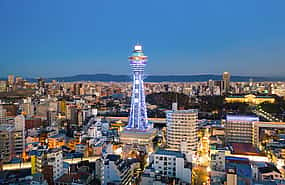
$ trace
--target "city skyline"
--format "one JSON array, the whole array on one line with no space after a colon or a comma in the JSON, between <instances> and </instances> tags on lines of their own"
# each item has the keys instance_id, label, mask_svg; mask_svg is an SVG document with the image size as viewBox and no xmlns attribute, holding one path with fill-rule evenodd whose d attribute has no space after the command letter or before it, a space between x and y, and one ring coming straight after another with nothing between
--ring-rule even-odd
<instances>
[{"instance_id":1,"label":"city skyline","mask_svg":"<svg viewBox=\"0 0 285 185\"><path fill-rule=\"evenodd\" d=\"M269 3L265 1L213 2L209 1L203 3L183 1L179 3L173 3L169 1L146 1L137 6L130 1L118 2L114 1L102 2L91 2L77 3L73 1L55 3L55 1L43 2L33 1L24 3L19 1L17 6L8 1L0 1L0 20L2 29L0 31L0 58L1 78L10 74L27 77L54 77L69 76L79 74L95 74L99 73L122 74L129 74L128 64L125 60L125 56L130 54L128 49L137 42L143 45L147 53L152 56L146 70L148 74L159 75L166 75L183 74L187 75L206 74L220 74L226 70L235 75L270 76L283 76L285 65L284 61L285 55L283 43L285 39L285 27L282 23L285 15L282 9L284 1L276 1Z\"/></svg>"},{"instance_id":2,"label":"city skyline","mask_svg":"<svg viewBox=\"0 0 285 185\"><path fill-rule=\"evenodd\" d=\"M200 2L186 0L176 1L165 0L125 1L112 0L106 1L84 0L14 1L2 0L0 5L0 184L27 184L48 185L67 184L90 185L135 185L172 184L195 185L285 184L285 47L284 0L277 0L269 3L265 0L255 0L249 1L207 0Z\"/></svg>"}]
</instances>

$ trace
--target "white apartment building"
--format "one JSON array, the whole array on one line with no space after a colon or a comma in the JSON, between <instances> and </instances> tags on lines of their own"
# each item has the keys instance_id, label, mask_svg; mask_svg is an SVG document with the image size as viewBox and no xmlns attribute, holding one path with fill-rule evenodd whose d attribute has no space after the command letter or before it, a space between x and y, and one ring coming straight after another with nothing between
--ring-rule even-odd
<instances>
[{"instance_id":1,"label":"white apartment building","mask_svg":"<svg viewBox=\"0 0 285 185\"><path fill-rule=\"evenodd\" d=\"M102 167L102 173L101 178L102 176L101 183L103 185L111 184L116 185L127 185L131 184L132 176L132 171L133 171L130 165L128 164L126 160L122 160L120 156L121 155L108 154L104 159Z\"/></svg>"},{"instance_id":2,"label":"white apartment building","mask_svg":"<svg viewBox=\"0 0 285 185\"><path fill-rule=\"evenodd\" d=\"M14 152L17 157L22 157L22 155L25 150L25 117L23 115L19 115L14 118L15 127L14 136Z\"/></svg>"},{"instance_id":3,"label":"white apartment building","mask_svg":"<svg viewBox=\"0 0 285 185\"><path fill-rule=\"evenodd\" d=\"M183 141L187 143L187 152L194 151L198 150L197 149L198 143L198 138L197 134L198 128L198 110L194 109L191 109L187 110L176 110L168 111L166 115L167 127L167 146L171 148L169 149L177 150L177 151L181 150L181 142Z\"/></svg>"},{"instance_id":4,"label":"white apartment building","mask_svg":"<svg viewBox=\"0 0 285 185\"><path fill-rule=\"evenodd\" d=\"M143 175L143 181L145 183L151 183L157 181L158 176L160 179L167 178L173 178L178 180L184 184L191 184L192 166L190 162L186 160L186 155L179 151L169 150L158 150L153 154L151 155L150 160L152 165L151 168L155 175L149 175L148 177L152 177L156 177L156 178L153 178L153 181L150 181L150 179L144 177L148 176L145 174Z\"/></svg>"},{"instance_id":5,"label":"white apartment building","mask_svg":"<svg viewBox=\"0 0 285 185\"><path fill-rule=\"evenodd\" d=\"M58 149L49 149L47 153L47 159L48 165L54 166L53 167L53 178L56 179L60 177L64 174L63 161L63 157L62 150Z\"/></svg>"},{"instance_id":6,"label":"white apartment building","mask_svg":"<svg viewBox=\"0 0 285 185\"><path fill-rule=\"evenodd\" d=\"M35 166L35 172L43 173L45 167L50 166L52 167L52 171L53 179L55 180L62 176L64 174L63 161L63 156L62 151L61 149L57 149L53 148L55 149L44 149L37 152L35 162L37 164L33 165L33 161L31 166Z\"/></svg>"}]
</instances>

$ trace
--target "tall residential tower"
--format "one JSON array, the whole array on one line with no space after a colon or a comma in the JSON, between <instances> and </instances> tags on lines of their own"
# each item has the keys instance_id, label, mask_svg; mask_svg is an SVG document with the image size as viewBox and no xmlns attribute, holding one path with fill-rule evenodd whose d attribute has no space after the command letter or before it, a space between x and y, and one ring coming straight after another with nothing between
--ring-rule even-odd
<instances>
[{"instance_id":1,"label":"tall residential tower","mask_svg":"<svg viewBox=\"0 0 285 185\"><path fill-rule=\"evenodd\" d=\"M198 146L198 110L194 109L190 109L188 110L176 110L168 111L166 115L167 127L167 146L171 149L179 151L189 152L196 151Z\"/></svg>"},{"instance_id":2,"label":"tall residential tower","mask_svg":"<svg viewBox=\"0 0 285 185\"><path fill-rule=\"evenodd\" d=\"M229 72L225 72L223 73L222 88L222 94L228 94L230 90L230 78L231 76Z\"/></svg>"}]
</instances>

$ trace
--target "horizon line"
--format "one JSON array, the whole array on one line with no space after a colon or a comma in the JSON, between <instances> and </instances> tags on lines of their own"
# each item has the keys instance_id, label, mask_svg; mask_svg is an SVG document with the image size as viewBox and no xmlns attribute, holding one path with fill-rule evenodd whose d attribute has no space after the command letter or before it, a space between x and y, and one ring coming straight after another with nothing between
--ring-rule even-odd
<instances>
[{"instance_id":1,"label":"horizon line","mask_svg":"<svg viewBox=\"0 0 285 185\"><path fill-rule=\"evenodd\" d=\"M25 79L36 79L41 78L45 79L62 78L72 77L88 75L103 75L122 76L131 76L131 74L125 74L99 73L93 73L79 74L59 76L49 77L43 75L39 76L32 76L16 75L11 73L6 76L4 76L0 77L0 79L8 79L8 75L14 75L14 77L21 77ZM196 74L145 74L146 77L153 76L162 76L160 77L167 76L207 76L205 75L214 76L221 76L224 74L222 73L198 73ZM285 78L285 74L284 76L278 75L259 75L241 74L231 74L231 77L246 77L261 78L265 78L263 77L270 78Z\"/></svg>"}]
</instances>

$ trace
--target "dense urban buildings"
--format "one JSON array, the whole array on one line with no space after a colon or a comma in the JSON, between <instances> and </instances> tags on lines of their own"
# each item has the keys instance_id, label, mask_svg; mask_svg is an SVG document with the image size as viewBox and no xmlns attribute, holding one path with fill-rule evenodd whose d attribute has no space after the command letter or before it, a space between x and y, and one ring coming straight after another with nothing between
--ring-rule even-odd
<instances>
[{"instance_id":1,"label":"dense urban buildings","mask_svg":"<svg viewBox=\"0 0 285 185\"><path fill-rule=\"evenodd\" d=\"M133 82L119 82L85 81L63 82L41 78L33 81L26 80L22 77L11 75L5 80L0 80L0 181L9 184L150 184L247 184L251 185L264 184L284 184L285 170L285 98L285 83L270 81L259 82L251 79L247 81L233 81L229 72L223 73L218 80L208 79L204 81L190 82L144 82L143 73L147 58L143 53L142 46L136 45L129 59L132 70Z\"/></svg>"}]
</instances>

